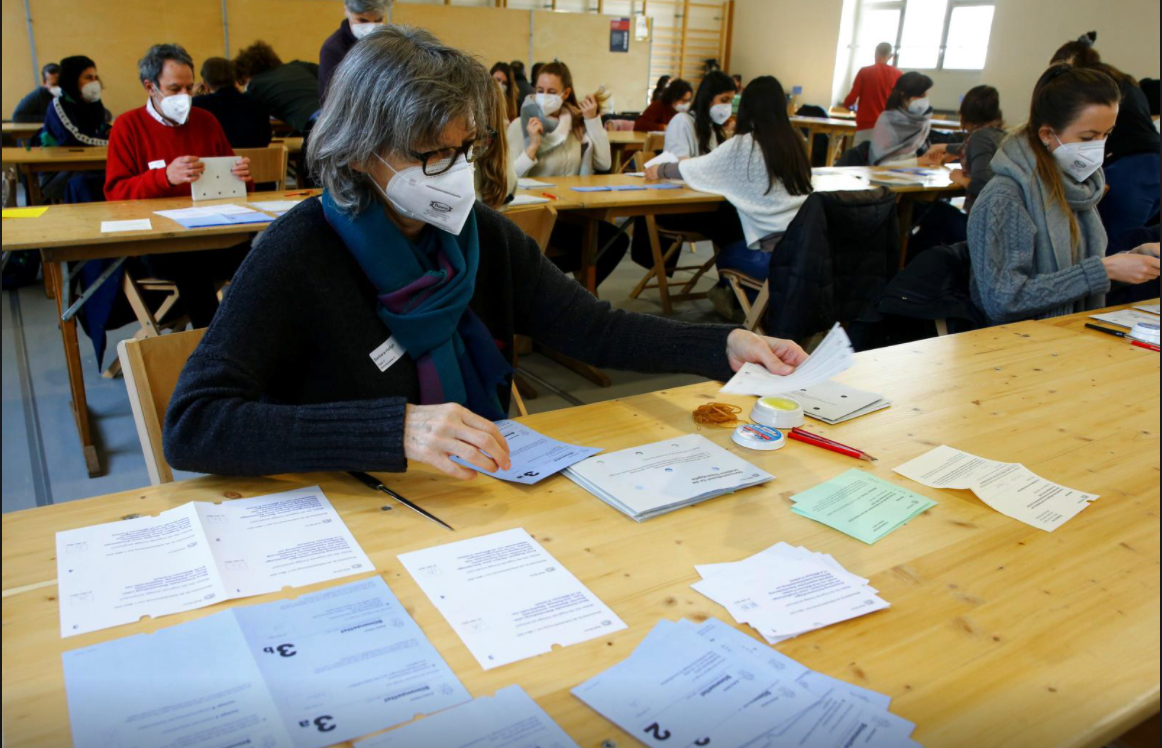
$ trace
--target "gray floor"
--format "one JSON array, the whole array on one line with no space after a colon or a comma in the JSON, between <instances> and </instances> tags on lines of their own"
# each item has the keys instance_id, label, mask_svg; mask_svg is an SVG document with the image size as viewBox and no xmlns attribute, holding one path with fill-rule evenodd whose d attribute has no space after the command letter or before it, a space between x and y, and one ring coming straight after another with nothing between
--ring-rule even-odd
<instances>
[{"instance_id":1,"label":"gray floor","mask_svg":"<svg viewBox=\"0 0 1162 748\"><path fill-rule=\"evenodd\" d=\"M2 511L7 512L146 486L148 479L122 378L102 379L89 340L81 335L81 346L90 410L106 474L96 478L87 477L69 404L68 382L53 301L46 298L40 283L14 292L4 291L2 308L3 384L3 456ZM586 404L697 382L699 378L680 375L642 375L609 371L614 386L602 389L538 354L522 357L521 368ZM600 293L617 307L637 312L661 314L656 292L646 292L640 300L628 300L628 295L644 271L627 259L603 285ZM708 301L680 303L675 311L675 318L695 322L719 322ZM539 386L539 397L525 402L532 413L568 407L569 401ZM115 355L117 341L132 334L131 326L110 334L105 364ZM706 245L682 264L704 261L710 248ZM711 278L702 280L698 290L703 290L715 281Z\"/></svg>"}]
</instances>

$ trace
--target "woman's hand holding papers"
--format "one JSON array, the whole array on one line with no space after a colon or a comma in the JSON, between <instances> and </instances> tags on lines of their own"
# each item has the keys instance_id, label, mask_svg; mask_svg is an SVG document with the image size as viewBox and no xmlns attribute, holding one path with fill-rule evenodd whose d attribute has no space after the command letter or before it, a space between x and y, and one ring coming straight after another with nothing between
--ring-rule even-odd
<instances>
[{"instance_id":1,"label":"woman's hand holding papers","mask_svg":"<svg viewBox=\"0 0 1162 748\"><path fill-rule=\"evenodd\" d=\"M404 427L404 447L406 459L428 464L453 477L469 481L478 474L453 462L449 457L453 455L491 474L499 469L509 470L511 463L507 442L493 423L458 404L451 403L438 405L407 405Z\"/></svg>"},{"instance_id":2,"label":"woman's hand holding papers","mask_svg":"<svg viewBox=\"0 0 1162 748\"><path fill-rule=\"evenodd\" d=\"M727 343L727 355L732 371L737 372L745 363L754 363L764 367L773 374L783 376L789 374L807 359L807 354L798 344L792 341L760 336L742 329L737 329L730 333Z\"/></svg>"}]
</instances>

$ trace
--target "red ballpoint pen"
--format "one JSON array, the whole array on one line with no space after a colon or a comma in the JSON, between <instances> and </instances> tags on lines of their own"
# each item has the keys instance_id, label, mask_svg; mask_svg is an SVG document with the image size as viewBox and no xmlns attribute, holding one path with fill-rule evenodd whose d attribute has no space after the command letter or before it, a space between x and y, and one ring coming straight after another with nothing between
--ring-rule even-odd
<instances>
[{"instance_id":1,"label":"red ballpoint pen","mask_svg":"<svg viewBox=\"0 0 1162 748\"><path fill-rule=\"evenodd\" d=\"M1132 340L1132 345L1138 347L1146 349L1155 352L1160 352L1160 348L1158 345L1136 340Z\"/></svg>"},{"instance_id":2,"label":"red ballpoint pen","mask_svg":"<svg viewBox=\"0 0 1162 748\"><path fill-rule=\"evenodd\" d=\"M819 435L811 433L796 427L786 433L789 438L829 450L844 455L868 461L876 461L873 456L859 449L848 446Z\"/></svg>"}]
</instances>

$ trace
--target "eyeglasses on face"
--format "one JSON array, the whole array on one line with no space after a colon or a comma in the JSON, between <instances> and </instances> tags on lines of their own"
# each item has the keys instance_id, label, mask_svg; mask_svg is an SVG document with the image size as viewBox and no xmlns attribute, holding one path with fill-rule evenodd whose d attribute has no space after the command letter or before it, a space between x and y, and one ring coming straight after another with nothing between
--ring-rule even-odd
<instances>
[{"instance_id":1,"label":"eyeglasses on face","mask_svg":"<svg viewBox=\"0 0 1162 748\"><path fill-rule=\"evenodd\" d=\"M427 176L435 176L448 172L462 155L467 163L472 163L486 155L492 147L497 134L494 130L488 128L483 135L458 147L439 149L425 152L409 151L409 155L421 162L423 173Z\"/></svg>"}]
</instances>

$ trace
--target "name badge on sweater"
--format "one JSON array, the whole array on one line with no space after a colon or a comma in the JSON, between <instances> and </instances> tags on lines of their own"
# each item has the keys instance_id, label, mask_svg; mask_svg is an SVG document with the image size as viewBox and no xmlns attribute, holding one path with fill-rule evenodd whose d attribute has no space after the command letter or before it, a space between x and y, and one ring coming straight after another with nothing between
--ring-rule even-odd
<instances>
[{"instance_id":1,"label":"name badge on sweater","mask_svg":"<svg viewBox=\"0 0 1162 748\"><path fill-rule=\"evenodd\" d=\"M370 353L371 358L381 372L384 372L400 359L406 351L393 337L389 337L389 339Z\"/></svg>"},{"instance_id":2,"label":"name badge on sweater","mask_svg":"<svg viewBox=\"0 0 1162 748\"><path fill-rule=\"evenodd\" d=\"M166 168L166 164L165 160L159 160L150 161L147 165L150 170L162 169Z\"/></svg>"}]
</instances>

